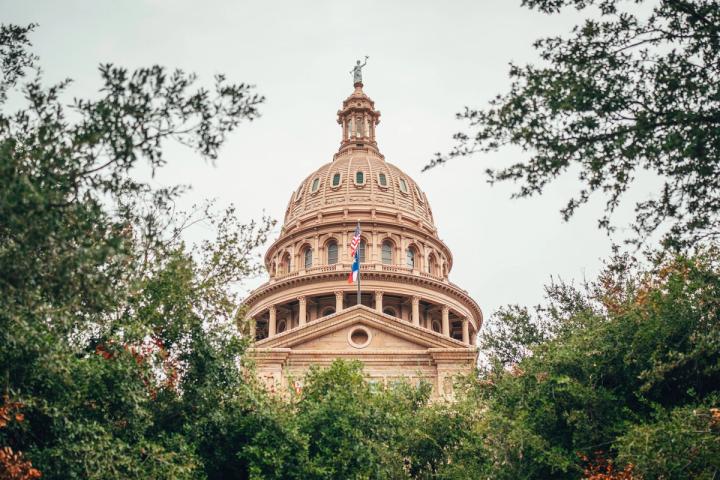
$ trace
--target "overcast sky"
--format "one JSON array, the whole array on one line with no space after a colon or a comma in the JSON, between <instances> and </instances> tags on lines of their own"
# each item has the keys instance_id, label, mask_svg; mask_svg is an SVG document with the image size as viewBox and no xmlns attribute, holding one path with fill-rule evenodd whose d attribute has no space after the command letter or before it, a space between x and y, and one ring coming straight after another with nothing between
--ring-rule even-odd
<instances>
[{"instance_id":1,"label":"overcast sky","mask_svg":"<svg viewBox=\"0 0 720 480\"><path fill-rule=\"evenodd\" d=\"M376 138L385 158L411 175L428 194L440 235L453 252L455 262L450 278L473 296L488 317L500 306L509 303L533 305L543 300L543 287L552 276L577 281L595 276L613 241L595 227L604 202L599 197L565 224L558 211L579 186L573 174L552 185L543 196L527 200L510 200L513 185L488 186L482 171L490 165L506 165L529 156L512 148L498 153L458 160L424 174L419 172L435 151L446 151L452 144L451 135L464 127L453 115L465 106L481 106L508 87L508 62L524 63L538 61L531 42L543 36L567 33L581 17L574 11L549 17L520 7L520 0L422 1L347 1L117 0L0 0L0 20L4 23L40 23L32 38L48 82L68 77L75 80L67 96L95 96L100 85L97 64L108 62L132 68L154 64L196 72L202 80L210 81L215 73L225 73L232 81L253 83L267 99L260 120L240 126L223 149L216 166L208 165L190 151L174 145L168 149L170 162L155 182L191 184L193 189L184 199L185 206L212 196L222 205L235 202L241 219L258 218L264 211L281 222L290 195L304 177L331 159L341 141L335 113L352 90L351 67L361 56L370 55L364 74L365 91L383 114ZM631 207L616 217L621 227L625 226ZM651 189L637 189L631 198L645 198ZM265 279L253 279L244 288L255 287Z\"/></svg>"}]
</instances>

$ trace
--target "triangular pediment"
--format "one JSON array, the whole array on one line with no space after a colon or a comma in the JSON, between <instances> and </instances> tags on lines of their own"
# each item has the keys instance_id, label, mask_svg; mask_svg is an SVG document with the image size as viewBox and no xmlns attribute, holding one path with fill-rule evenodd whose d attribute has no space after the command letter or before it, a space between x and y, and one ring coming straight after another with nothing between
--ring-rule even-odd
<instances>
[{"instance_id":1,"label":"triangular pediment","mask_svg":"<svg viewBox=\"0 0 720 480\"><path fill-rule=\"evenodd\" d=\"M468 348L463 343L440 334L360 305L351 307L340 312L314 321L267 339L256 342L255 347L259 349L276 348L316 351L320 350L335 351L349 351L358 350L384 352L414 351L432 348Z\"/></svg>"}]
</instances>

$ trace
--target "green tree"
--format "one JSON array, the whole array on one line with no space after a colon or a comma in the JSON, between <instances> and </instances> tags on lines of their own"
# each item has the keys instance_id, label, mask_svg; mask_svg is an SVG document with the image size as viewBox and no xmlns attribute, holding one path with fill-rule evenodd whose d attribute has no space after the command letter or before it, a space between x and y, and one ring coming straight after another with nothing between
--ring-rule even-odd
<instances>
[{"instance_id":1,"label":"green tree","mask_svg":"<svg viewBox=\"0 0 720 480\"><path fill-rule=\"evenodd\" d=\"M486 109L467 108L457 117L468 122L470 130L456 134L457 144L447 155L438 154L426 169L455 157L493 151L512 144L529 153L528 159L503 168L488 170L490 182L512 181L521 183L515 197L525 197L541 193L549 182L568 172L578 172L582 187L561 211L565 221L597 191L607 196L606 209L598 225L612 231L610 217L641 170L655 172L663 181L662 189L652 198L635 204L634 243L640 243L663 224L669 226L664 242L673 247L691 246L705 239L718 238L720 228L720 4L713 0L639 0L629 3L618 0L523 0L523 5L553 15L568 7L600 13L574 28L571 36L546 38L534 42L542 62L538 65L510 65L510 91L496 97ZM646 5L649 14L641 13Z\"/></svg>"},{"instance_id":2,"label":"green tree","mask_svg":"<svg viewBox=\"0 0 720 480\"><path fill-rule=\"evenodd\" d=\"M494 361L470 387L462 402L470 402L466 409L478 408L452 463L454 472L471 471L474 478L577 478L585 473L589 462L617 459L621 470L629 469L645 478L712 478L717 472L718 401L720 376L720 249L708 248L692 257L664 255L656 259L651 269L632 268L624 255L616 258L597 280L578 289L569 297L583 300L567 302L569 287L548 289L552 307L537 309L542 323L551 326L552 335L531 345L530 351L509 369L503 361ZM507 311L499 320L514 323ZM526 313L517 309L517 314L525 318Z\"/></svg>"},{"instance_id":3,"label":"green tree","mask_svg":"<svg viewBox=\"0 0 720 480\"><path fill-rule=\"evenodd\" d=\"M211 443L224 436L218 426L249 410L256 396L256 386L244 377L237 362L245 344L234 324L238 301L233 285L258 269L254 249L266 239L271 221L240 225L232 207L220 213L209 203L184 214L175 211L174 201L184 190L179 187L155 189L132 173L142 161L154 171L166 164L162 148L171 139L191 147L201 158L213 161L228 134L243 121L256 119L262 99L248 84L232 84L219 74L212 89L197 87L194 75L155 66L130 72L114 65L100 65L101 85L96 99L76 99L68 105L62 96L70 80L45 87L28 36L35 26L0 26L0 382L6 402L21 405L19 419L0 430L0 445L23 453L46 478L221 478L213 473L234 468L238 446L219 461ZM182 242L182 230L200 219L215 225L218 235L193 249ZM202 431L209 416L215 429L212 435Z\"/></svg>"}]
</instances>

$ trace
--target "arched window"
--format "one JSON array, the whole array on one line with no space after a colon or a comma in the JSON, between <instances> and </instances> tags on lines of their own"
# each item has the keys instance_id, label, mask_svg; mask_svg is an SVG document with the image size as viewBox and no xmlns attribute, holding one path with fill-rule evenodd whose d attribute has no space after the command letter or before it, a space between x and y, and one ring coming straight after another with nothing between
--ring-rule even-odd
<instances>
[{"instance_id":1,"label":"arched window","mask_svg":"<svg viewBox=\"0 0 720 480\"><path fill-rule=\"evenodd\" d=\"M366 262L366 241L363 239L361 239L358 249L359 261L362 263Z\"/></svg>"},{"instance_id":2,"label":"arched window","mask_svg":"<svg viewBox=\"0 0 720 480\"><path fill-rule=\"evenodd\" d=\"M365 183L364 178L364 173L361 171L357 171L356 173L355 182L356 184L361 185Z\"/></svg>"},{"instance_id":3,"label":"arched window","mask_svg":"<svg viewBox=\"0 0 720 480\"><path fill-rule=\"evenodd\" d=\"M392 316L397 317L397 313L394 308L389 307L385 307L383 310L383 312L384 314Z\"/></svg>"},{"instance_id":4,"label":"arched window","mask_svg":"<svg viewBox=\"0 0 720 480\"><path fill-rule=\"evenodd\" d=\"M281 260L280 271L282 273L289 273L290 271L291 266L291 262L289 253L285 253Z\"/></svg>"},{"instance_id":5,"label":"arched window","mask_svg":"<svg viewBox=\"0 0 720 480\"><path fill-rule=\"evenodd\" d=\"M408 248L406 251L406 265L409 267L414 268L415 266L415 252L412 248Z\"/></svg>"},{"instance_id":6,"label":"arched window","mask_svg":"<svg viewBox=\"0 0 720 480\"><path fill-rule=\"evenodd\" d=\"M327 243L327 264L336 264L338 261L338 246L336 240L332 240Z\"/></svg>"},{"instance_id":7,"label":"arched window","mask_svg":"<svg viewBox=\"0 0 720 480\"><path fill-rule=\"evenodd\" d=\"M278 321L276 329L278 334L284 332L287 328L287 321L284 319L282 319Z\"/></svg>"},{"instance_id":8,"label":"arched window","mask_svg":"<svg viewBox=\"0 0 720 480\"><path fill-rule=\"evenodd\" d=\"M340 185L341 179L341 175L340 173L336 173L333 175L332 182L332 187L337 187Z\"/></svg>"},{"instance_id":9,"label":"arched window","mask_svg":"<svg viewBox=\"0 0 720 480\"><path fill-rule=\"evenodd\" d=\"M331 315L335 313L335 308L331 307L326 307L326 308L322 310L321 317L323 317Z\"/></svg>"},{"instance_id":10,"label":"arched window","mask_svg":"<svg viewBox=\"0 0 720 480\"><path fill-rule=\"evenodd\" d=\"M319 188L320 180L319 178L315 178L312 183L311 189L311 193L313 193L317 192L318 188Z\"/></svg>"},{"instance_id":11,"label":"arched window","mask_svg":"<svg viewBox=\"0 0 720 480\"><path fill-rule=\"evenodd\" d=\"M382 245L382 263L388 265L393 263L393 244L389 241L385 240Z\"/></svg>"},{"instance_id":12,"label":"arched window","mask_svg":"<svg viewBox=\"0 0 720 480\"><path fill-rule=\"evenodd\" d=\"M437 266L435 256L431 253L428 257L428 266L427 270L429 274L437 275Z\"/></svg>"},{"instance_id":13,"label":"arched window","mask_svg":"<svg viewBox=\"0 0 720 480\"><path fill-rule=\"evenodd\" d=\"M441 325L440 321L436 320L433 320L431 323L432 330L438 333L442 332L441 331Z\"/></svg>"},{"instance_id":14,"label":"arched window","mask_svg":"<svg viewBox=\"0 0 720 480\"><path fill-rule=\"evenodd\" d=\"M312 249L308 247L308 248L305 249L304 254L304 265L305 269L308 269L312 267L312 261L313 253Z\"/></svg>"}]
</instances>

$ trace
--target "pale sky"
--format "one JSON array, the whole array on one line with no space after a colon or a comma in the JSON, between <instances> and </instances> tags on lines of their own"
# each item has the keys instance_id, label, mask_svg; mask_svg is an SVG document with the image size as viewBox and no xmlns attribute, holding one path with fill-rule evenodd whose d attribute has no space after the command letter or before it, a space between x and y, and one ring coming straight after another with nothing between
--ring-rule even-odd
<instances>
[{"instance_id":1,"label":"pale sky","mask_svg":"<svg viewBox=\"0 0 720 480\"><path fill-rule=\"evenodd\" d=\"M535 305L543 299L543 286L553 276L578 282L595 276L613 241L595 227L604 202L599 197L565 224L558 211L580 186L573 173L552 185L543 196L527 200L510 200L513 185L488 186L483 171L490 165L506 165L529 156L515 149L459 160L426 173L419 172L434 152L449 150L453 134L465 126L453 116L466 105L479 107L508 88L508 62L522 63L538 61L531 43L542 36L564 34L581 18L575 11L549 17L520 7L520 0L420 1L345 1L127 0L0 0L1 23L40 23L32 38L48 82L68 77L75 80L67 96L93 97L100 86L97 65L108 62L133 68L155 64L196 72L202 81L211 82L213 74L224 73L233 81L252 83L267 98L258 121L241 125L223 148L216 166L208 165L187 149L172 145L167 148L169 163L155 182L191 184L192 190L182 201L188 206L205 198L216 198L219 206L235 202L242 221L260 217L263 211L281 222L290 196L301 180L332 158L341 140L335 112L353 89L349 72L357 58L371 57L363 72L365 89L383 115L377 130L378 146L387 159L413 177L428 195L440 235L454 253L454 266L449 279L468 291L483 309L486 320L501 304ZM644 198L652 192L649 181L629 198ZM632 204L615 218L620 227L626 226ZM265 278L248 281L245 290L259 285Z\"/></svg>"}]
</instances>

